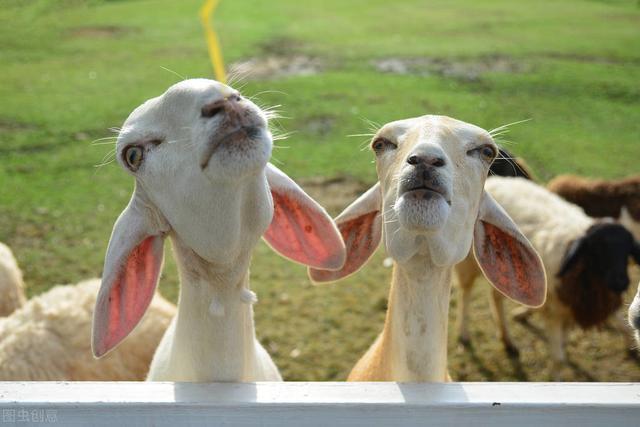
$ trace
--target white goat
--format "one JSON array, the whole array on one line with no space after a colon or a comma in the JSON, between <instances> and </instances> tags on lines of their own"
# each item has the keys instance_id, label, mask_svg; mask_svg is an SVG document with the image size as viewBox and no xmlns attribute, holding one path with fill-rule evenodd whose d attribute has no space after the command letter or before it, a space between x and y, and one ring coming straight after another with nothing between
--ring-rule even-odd
<instances>
[{"instance_id":1,"label":"white goat","mask_svg":"<svg viewBox=\"0 0 640 427\"><path fill-rule=\"evenodd\" d=\"M195 79L181 82L168 89L164 94L141 105L125 121L117 142L117 158L124 168L136 178L136 186L131 201L116 222L106 255L103 280L95 311L93 345L95 356L103 356L128 335L143 314L157 284L162 264L164 238L170 237L179 269L181 284L177 315L167 331L154 357L148 379L179 381L248 381L281 380L280 373L255 336L252 304L257 299L250 290L248 269L252 250L262 235L272 247L285 256L307 265L327 269L339 269L345 262L345 248L340 235L327 213L286 175L268 163L273 147L265 113L230 87L212 80Z\"/></svg>"},{"instance_id":2,"label":"white goat","mask_svg":"<svg viewBox=\"0 0 640 427\"><path fill-rule=\"evenodd\" d=\"M0 242L0 317L7 316L25 303L24 286L22 274L10 248Z\"/></svg>"},{"instance_id":3,"label":"white goat","mask_svg":"<svg viewBox=\"0 0 640 427\"><path fill-rule=\"evenodd\" d=\"M499 152L489 133L475 126L442 116L424 116L387 124L373 137L372 147L376 155L379 182L335 219L347 245L347 260L343 269L336 272L310 270L311 277L316 281L336 280L352 273L362 266L375 250L384 234L385 247L394 262L388 312L382 333L349 374L349 381L447 381L447 332L451 275L454 265L464 259L472 245L477 259L492 282L500 291L524 304L537 307L544 303L546 291L545 274L539 257L511 220L491 197L482 189L490 164Z\"/></svg>"},{"instance_id":4,"label":"white goat","mask_svg":"<svg viewBox=\"0 0 640 427\"><path fill-rule=\"evenodd\" d=\"M490 177L486 180L485 190L490 193L511 217L539 252L549 275L549 293L547 302L541 310L545 319L551 354L554 362L553 370L555 378L566 359L564 344L566 333L570 325L576 323L585 329L600 324L622 306L622 294L630 284L627 269L630 258L640 264L640 245L623 225L608 222L598 223L579 207L570 203L548 190L526 179L518 178ZM456 267L456 274L461 290L460 310L458 319L460 337L463 342L468 341L468 310L471 290L476 277L482 274L470 254L466 260ZM493 307L501 338L507 351L513 354L518 352L508 333L501 296L494 293ZM519 315L523 317L529 312L523 312Z\"/></svg>"}]
</instances>

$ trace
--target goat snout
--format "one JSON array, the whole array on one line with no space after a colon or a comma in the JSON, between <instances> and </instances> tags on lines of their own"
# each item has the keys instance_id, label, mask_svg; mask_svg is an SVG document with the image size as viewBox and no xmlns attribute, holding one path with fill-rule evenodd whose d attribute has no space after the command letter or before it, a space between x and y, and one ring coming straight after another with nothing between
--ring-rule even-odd
<instances>
[{"instance_id":1,"label":"goat snout","mask_svg":"<svg viewBox=\"0 0 640 427\"><path fill-rule=\"evenodd\" d=\"M412 173L408 174L401 178L399 185L399 194L404 195L413 199L422 199L429 200L437 195L442 196L450 206L451 202L450 193L444 179L436 171L431 168L426 168L422 170L416 170Z\"/></svg>"},{"instance_id":2,"label":"goat snout","mask_svg":"<svg viewBox=\"0 0 640 427\"><path fill-rule=\"evenodd\" d=\"M445 152L440 147L434 144L418 144L409 154L406 159L406 162L410 165L419 168L441 168L447 165Z\"/></svg>"},{"instance_id":3,"label":"goat snout","mask_svg":"<svg viewBox=\"0 0 640 427\"><path fill-rule=\"evenodd\" d=\"M418 167L430 167L437 168L446 166L446 161L444 157L436 155L425 155L411 154L407 159L407 164Z\"/></svg>"},{"instance_id":4,"label":"goat snout","mask_svg":"<svg viewBox=\"0 0 640 427\"><path fill-rule=\"evenodd\" d=\"M225 98L208 104L202 107L201 112L201 116L204 118L211 118L225 116L225 118L229 123L229 125L242 125L243 117L247 117L247 107L243 105L243 100L239 95L235 94Z\"/></svg>"}]
</instances>

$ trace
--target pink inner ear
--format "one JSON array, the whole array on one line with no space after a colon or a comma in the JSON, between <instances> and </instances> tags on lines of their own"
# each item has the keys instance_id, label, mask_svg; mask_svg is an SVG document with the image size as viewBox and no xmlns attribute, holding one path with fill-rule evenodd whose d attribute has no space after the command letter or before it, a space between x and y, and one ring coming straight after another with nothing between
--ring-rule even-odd
<instances>
[{"instance_id":1,"label":"pink inner ear","mask_svg":"<svg viewBox=\"0 0 640 427\"><path fill-rule=\"evenodd\" d=\"M264 236L265 240L276 250L283 255L293 260L312 267L331 269L339 268L343 265L345 257L344 245L331 218L322 210L301 198L272 190L274 206L274 213L272 221Z\"/></svg>"},{"instance_id":2,"label":"pink inner ear","mask_svg":"<svg viewBox=\"0 0 640 427\"><path fill-rule=\"evenodd\" d=\"M120 272L111 286L106 287L108 294L100 293L96 305L96 319L94 327L94 351L97 357L104 355L122 341L135 327L143 316L153 297L158 280L162 261L163 239L157 236L151 236L142 241L139 245L132 250Z\"/></svg>"},{"instance_id":3,"label":"pink inner ear","mask_svg":"<svg viewBox=\"0 0 640 427\"><path fill-rule=\"evenodd\" d=\"M381 239L381 228L376 223L379 218L379 212L375 211L364 215L359 216L354 219L340 223L338 226L344 240L347 252L347 259L342 269L336 271L332 271L315 269L310 269L309 274L312 280L318 282L325 282L338 280L347 276L355 272L369 259L376 249Z\"/></svg>"},{"instance_id":4,"label":"pink inner ear","mask_svg":"<svg viewBox=\"0 0 640 427\"><path fill-rule=\"evenodd\" d=\"M483 227L484 239L480 238L474 239L475 251L476 258L484 274L494 287L506 296L520 303L537 308L544 303L546 295L546 281L544 268L537 254L517 239L501 229L487 222L482 221L479 225ZM483 242L481 248L477 242Z\"/></svg>"}]
</instances>

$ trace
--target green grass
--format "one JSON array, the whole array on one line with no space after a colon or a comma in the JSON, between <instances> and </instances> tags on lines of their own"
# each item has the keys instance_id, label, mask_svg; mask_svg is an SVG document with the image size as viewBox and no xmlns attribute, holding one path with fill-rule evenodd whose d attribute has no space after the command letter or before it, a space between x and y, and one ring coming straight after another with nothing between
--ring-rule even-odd
<instances>
[{"instance_id":1,"label":"green grass","mask_svg":"<svg viewBox=\"0 0 640 427\"><path fill-rule=\"evenodd\" d=\"M263 104L282 104L284 129L295 133L273 153L282 168L294 178L348 175L367 183L375 180L371 154L360 150L363 139L345 136L369 131L366 120L380 123L427 113L445 114L489 128L524 119L532 121L513 127L508 148L526 158L541 179L568 172L611 178L637 173L640 156L640 12L636 1L434 1L330 0L308 4L291 0L222 1L216 20L227 62L276 53L317 57L324 64L320 74L244 82L244 94L258 94ZM113 146L89 144L93 140L111 135L107 128L120 125L133 108L180 79L163 67L187 77L212 76L197 12L201 1L0 0L0 239L12 246L24 270L30 296L56 285L99 275L111 226L130 195L132 180L113 163L96 169ZM261 244L255 252L251 281L262 302L256 306L257 331L288 380L341 380L381 329L390 272L381 266L382 252L360 274L333 286L311 287L302 268L280 259ZM549 380L549 357L538 330L513 324L515 339L523 351L520 364L506 358L494 334L484 283L475 289L472 331L475 344L473 351L457 349L451 328L450 366L454 378L468 380ZM626 356L621 336L610 329L593 332L572 332L569 350L573 363L564 374L568 380L640 380L640 366ZM390 57L404 59L428 58L480 62L501 58L516 66L518 72L486 72L473 79L437 74L383 74L376 71L373 61ZM175 299L178 278L170 255L160 284L164 294ZM308 124L317 121L328 124L323 129Z\"/></svg>"}]
</instances>

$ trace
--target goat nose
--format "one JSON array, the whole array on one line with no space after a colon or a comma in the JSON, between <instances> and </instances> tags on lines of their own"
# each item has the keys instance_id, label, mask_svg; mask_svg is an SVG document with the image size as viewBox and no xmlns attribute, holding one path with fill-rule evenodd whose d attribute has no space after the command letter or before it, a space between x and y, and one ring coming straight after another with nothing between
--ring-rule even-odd
<instances>
[{"instance_id":1,"label":"goat nose","mask_svg":"<svg viewBox=\"0 0 640 427\"><path fill-rule=\"evenodd\" d=\"M204 118L212 118L224 113L225 109L225 104L224 106L225 101L217 101L206 105L202 107L201 112L201 116Z\"/></svg>"},{"instance_id":2,"label":"goat nose","mask_svg":"<svg viewBox=\"0 0 640 427\"><path fill-rule=\"evenodd\" d=\"M233 114L236 110L237 104L243 100L238 94L234 94L225 98L208 104L202 107L201 114L203 118L212 118L224 113L232 113L229 115L235 115Z\"/></svg>"},{"instance_id":3,"label":"goat nose","mask_svg":"<svg viewBox=\"0 0 640 427\"><path fill-rule=\"evenodd\" d=\"M443 157L435 155L424 155L412 154L406 159L407 163L413 166L423 165L424 166L442 167L446 165L446 161Z\"/></svg>"}]
</instances>

